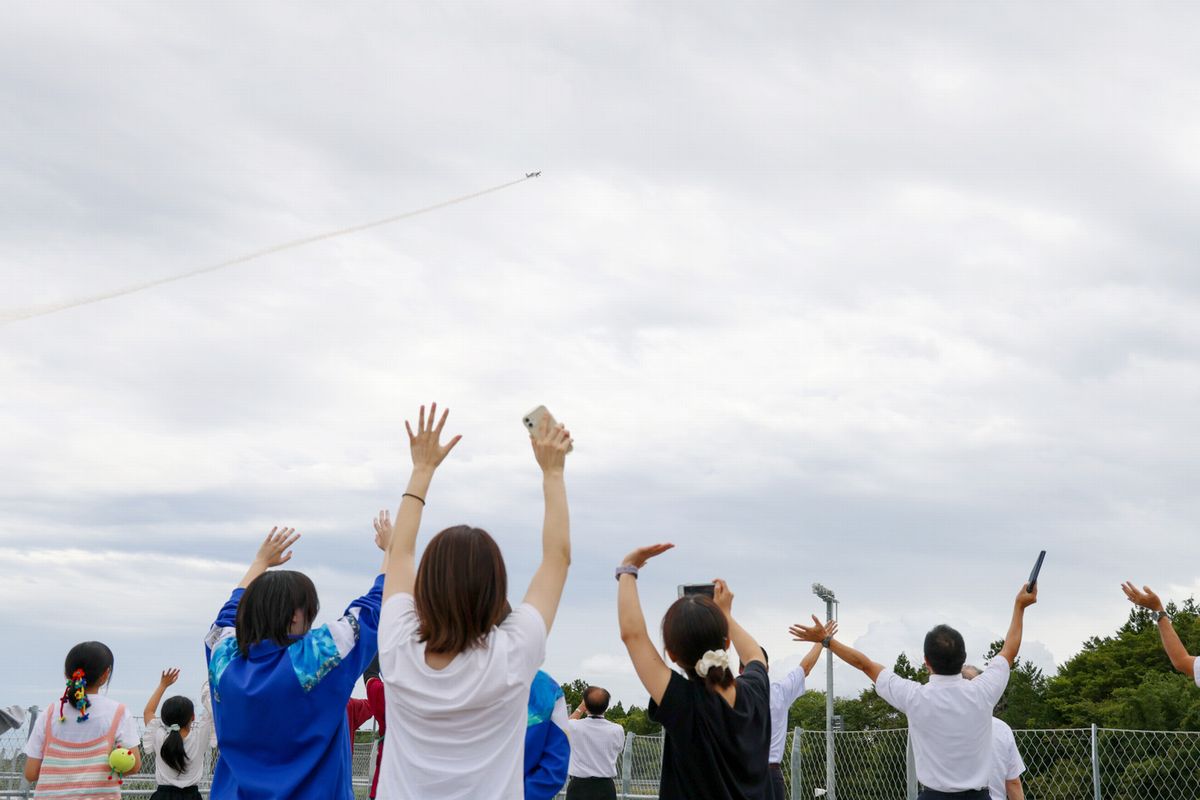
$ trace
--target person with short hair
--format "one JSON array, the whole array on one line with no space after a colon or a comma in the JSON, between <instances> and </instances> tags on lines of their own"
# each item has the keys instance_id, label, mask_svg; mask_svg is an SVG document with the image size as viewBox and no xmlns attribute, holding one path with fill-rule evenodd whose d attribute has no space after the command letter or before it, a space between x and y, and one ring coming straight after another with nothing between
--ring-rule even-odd
<instances>
[{"instance_id":1,"label":"person with short hair","mask_svg":"<svg viewBox=\"0 0 1200 800\"><path fill-rule=\"evenodd\" d=\"M566 455L572 447L570 432L546 418L530 439L534 457L542 473L544 511L539 565L519 606L509 607L506 562L496 540L480 528L462 524L442 530L428 542L418 562L415 551L422 514L436 470L462 437L440 440L448 414L437 415L437 407L421 408L415 431L406 423L413 466L393 527L380 630L380 656L389 724L380 771L379 796L388 800L522 800L524 793L523 755L531 685L545 657L546 641L557 614L571 559L569 513L564 473Z\"/></svg>"},{"instance_id":2,"label":"person with short hair","mask_svg":"<svg viewBox=\"0 0 1200 800\"><path fill-rule=\"evenodd\" d=\"M994 763L988 786L991 800L1024 800L1025 795L1020 777L1026 768L1016 744L1014 733L1008 724L993 715L992 724ZM965 665L962 670L963 677L972 681L984 671L973 665Z\"/></svg>"},{"instance_id":3,"label":"person with short hair","mask_svg":"<svg viewBox=\"0 0 1200 800\"><path fill-rule=\"evenodd\" d=\"M384 575L377 575L367 593L351 602L339 619L314 627L320 604L313 581L302 572L274 569L288 562L299 536L291 528L271 529L242 580L220 611L205 640L213 714L220 752L212 780L211 797L223 800L258 798L265 800L355 800L348 754L350 746L346 707L359 676L375 654ZM386 550L387 543L376 537L376 546ZM386 551L380 572L386 568Z\"/></svg>"},{"instance_id":4,"label":"person with short hair","mask_svg":"<svg viewBox=\"0 0 1200 800\"><path fill-rule=\"evenodd\" d=\"M1148 586L1143 586L1140 590L1131 582L1127 581L1121 586L1129 601L1151 612L1151 616L1157 626L1163 647L1173 667L1178 671L1192 677L1200 687L1200 658L1190 655L1174 628L1171 616L1166 611L1163 603L1156 593Z\"/></svg>"},{"instance_id":5,"label":"person with short hair","mask_svg":"<svg viewBox=\"0 0 1200 800\"><path fill-rule=\"evenodd\" d=\"M614 800L617 796L614 782L618 772L618 760L624 748L626 737L624 729L604 717L611 699L610 692L600 687L589 685L583 693L582 700L568 721L568 732L571 743L567 800Z\"/></svg>"},{"instance_id":6,"label":"person with short hair","mask_svg":"<svg viewBox=\"0 0 1200 800\"><path fill-rule=\"evenodd\" d=\"M770 800L787 800L787 788L784 780L781 762L786 743L788 717L791 706L806 690L805 682L823 650L822 644L816 643L797 666L780 681L771 681L770 688L771 737L768 765L771 787ZM827 636L835 635L837 628L836 620L827 623ZM769 666L769 655L763 647L764 662Z\"/></svg>"},{"instance_id":7,"label":"person with short hair","mask_svg":"<svg viewBox=\"0 0 1200 800\"><path fill-rule=\"evenodd\" d=\"M859 652L826 635L824 624L814 615L812 626L794 625L789 630L798 641L820 642L846 663L864 672L874 683L879 696L907 716L918 778L923 788L917 800L952 798L963 800L988 800L992 763L992 712L1006 687L1021 644L1025 609L1037 601L1039 587L1023 583L1014 603L1009 629L1000 652L981 675L969 682L960 674L967 658L962 634L947 625L938 625L926 635L924 645L925 663L931 674L928 685L905 679Z\"/></svg>"}]
</instances>

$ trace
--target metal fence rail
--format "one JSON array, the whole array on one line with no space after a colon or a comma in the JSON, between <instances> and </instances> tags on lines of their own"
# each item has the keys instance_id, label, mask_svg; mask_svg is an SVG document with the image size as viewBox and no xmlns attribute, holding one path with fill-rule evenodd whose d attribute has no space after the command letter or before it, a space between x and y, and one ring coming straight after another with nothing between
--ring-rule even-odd
<instances>
[{"instance_id":1,"label":"metal fence rail","mask_svg":"<svg viewBox=\"0 0 1200 800\"><path fill-rule=\"evenodd\" d=\"M1023 779L1027 800L1197 800L1200 796L1200 733L1101 729L1094 727L1081 729L1015 730L1017 744L1027 767ZM918 790L907 729L834 733L835 791L844 800L913 800ZM826 792L826 732L795 730L788 735L782 765L790 799L822 797L837 800ZM657 797L662 764L663 737L629 735L618 767L617 790L621 800L644 800ZM0 798L28 798L21 776L24 764L23 750L27 729L0 735ZM365 799L374 763L374 744L365 742L354 745L352 768L356 796ZM154 753L144 753L142 774L126 777L122 793L127 797L147 797L154 791ZM200 787L206 795L217 753L214 749L206 758L206 782Z\"/></svg>"}]
</instances>

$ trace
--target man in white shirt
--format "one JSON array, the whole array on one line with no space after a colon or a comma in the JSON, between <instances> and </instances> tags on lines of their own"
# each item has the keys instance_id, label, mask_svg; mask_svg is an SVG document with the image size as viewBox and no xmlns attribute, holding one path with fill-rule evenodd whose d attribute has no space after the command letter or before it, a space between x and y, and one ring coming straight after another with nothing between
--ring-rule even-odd
<instances>
[{"instance_id":1,"label":"man in white shirt","mask_svg":"<svg viewBox=\"0 0 1200 800\"><path fill-rule=\"evenodd\" d=\"M590 685L583 694L583 700L568 722L568 733L571 751L568 772L567 800L616 800L615 780L617 774L617 761L623 750L626 738L624 730L621 726L607 720L603 717L611 699L608 690Z\"/></svg>"},{"instance_id":2,"label":"man in white shirt","mask_svg":"<svg viewBox=\"0 0 1200 800\"><path fill-rule=\"evenodd\" d=\"M1171 616L1167 613L1161 600L1147 585L1138 590L1130 581L1121 586L1128 600L1135 604L1150 611L1151 617L1156 623L1164 649L1174 668L1182 673L1192 677L1200 687L1200 658L1190 655L1173 627Z\"/></svg>"},{"instance_id":3,"label":"man in white shirt","mask_svg":"<svg viewBox=\"0 0 1200 800\"><path fill-rule=\"evenodd\" d=\"M991 800L1024 800L1023 786L1020 777L1026 768L1016 744L1015 737L1011 728L1007 723L993 716L992 723L994 763L988 787ZM962 675L969 681L982 674L982 670L972 665L963 666Z\"/></svg>"},{"instance_id":4,"label":"man in white shirt","mask_svg":"<svg viewBox=\"0 0 1200 800\"><path fill-rule=\"evenodd\" d=\"M917 777L923 788L917 800L940 800L947 797L962 800L989 800L988 786L992 768L992 711L1007 686L1009 673L1020 649L1025 609L1037 601L1037 586L1022 585L1015 601L1008 633L1000 653L977 679L967 682L960 673L967 657L962 636L950 626L939 625L926 634L924 646L925 664L931 673L928 685L902 678L865 655L825 635L824 625L814 616L814 626L793 625L790 632L799 640L825 643L840 659L864 672L873 681L879 696L907 716L915 760Z\"/></svg>"},{"instance_id":5,"label":"man in white shirt","mask_svg":"<svg viewBox=\"0 0 1200 800\"><path fill-rule=\"evenodd\" d=\"M787 800L787 791L780 762L786 745L788 717L791 706L806 690L806 678L812 671L823 649L821 643L816 643L797 666L780 681L772 681L770 685L770 695L771 735L768 764L771 790L770 800ZM826 632L831 637L836 631L836 622L830 622ZM769 657L763 647L764 658L769 667Z\"/></svg>"}]
</instances>

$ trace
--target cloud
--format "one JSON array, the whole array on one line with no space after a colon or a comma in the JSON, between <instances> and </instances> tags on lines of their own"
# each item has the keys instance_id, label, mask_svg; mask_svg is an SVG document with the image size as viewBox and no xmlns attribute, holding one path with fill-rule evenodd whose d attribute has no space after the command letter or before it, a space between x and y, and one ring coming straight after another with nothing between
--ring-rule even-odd
<instances>
[{"instance_id":1,"label":"cloud","mask_svg":"<svg viewBox=\"0 0 1200 800\"><path fill-rule=\"evenodd\" d=\"M568 471L576 558L546 664L560 681L593 669L639 705L645 695L621 668L610 570L632 546L666 538L679 546L641 578L651 630L680 582L722 574L734 584L749 625L783 664L798 657L785 626L817 609L807 585L819 579L839 592L845 630L883 658L914 649L933 620L952 620L981 645L1004 633L1011 598L1040 548L1050 552L1027 635L1040 664L1068 658L1088 636L1113 630L1128 612L1117 585L1126 578L1186 589L1196 576L1161 556L1192 542L1194 458L1187 447L1200 394L1195 163L1188 147L1200 122L1177 98L1195 96L1200 61L1190 37L1200 11L1177 5L1137 15L1121 4L1096 4L1087 16L1034 6L831 6L608 3L570 9L540 2L420 11L389 5L74 6L50 2L13 7L0 34L2 126L0 265L4 310L152 279L322 230L381 217L543 169L540 180L411 221L87 308L0 328L0 546L18 579L0 590L15 619L38 620L51 608L104 610L57 616L52 631L20 627L31 649L8 683L28 703L55 687L61 654L78 638L111 637L134 704L162 662L196 664L199 638L260 537L274 524L294 524L307 534L298 555L332 610L364 589L377 565L368 519L396 501L407 474L402 418L433 398L449 405L463 442L434 484L424 534L469 519L498 535L517 601L537 563L541 497L519 417L540 402L571 423L579 444Z\"/></svg>"}]
</instances>

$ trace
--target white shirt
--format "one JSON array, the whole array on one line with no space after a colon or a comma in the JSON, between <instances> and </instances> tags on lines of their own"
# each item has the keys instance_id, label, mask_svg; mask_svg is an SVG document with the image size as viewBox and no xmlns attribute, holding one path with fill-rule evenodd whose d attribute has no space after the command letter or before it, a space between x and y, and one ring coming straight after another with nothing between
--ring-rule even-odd
<instances>
[{"instance_id":1,"label":"white shirt","mask_svg":"<svg viewBox=\"0 0 1200 800\"><path fill-rule=\"evenodd\" d=\"M146 754L154 757L156 784L168 785L182 788L199 784L205 773L205 758L213 733L213 724L207 683L203 695L203 710L192 722L188 735L183 740L187 762L185 772L177 772L163 761L160 754L163 742L171 732L158 716L148 723L142 738L143 748Z\"/></svg>"},{"instance_id":2,"label":"white shirt","mask_svg":"<svg viewBox=\"0 0 1200 800\"><path fill-rule=\"evenodd\" d=\"M982 674L969 681L959 675L931 675L929 683L924 685L900 677L889 669L882 670L876 681L876 690L885 701L907 715L913 745L917 778L927 788L945 792L956 792L988 787L993 770L992 727L992 710L1006 689L1011 667L1005 659L996 657Z\"/></svg>"},{"instance_id":3,"label":"white shirt","mask_svg":"<svg viewBox=\"0 0 1200 800\"><path fill-rule=\"evenodd\" d=\"M385 690L387 730L377 796L395 800L524 800L523 759L530 686L544 659L547 628L541 614L530 604L521 605L487 636L484 645L460 653L443 669L434 669L425 663L425 644L418 641L418 620L412 595L403 593L391 597L383 604L379 632L379 654Z\"/></svg>"},{"instance_id":4,"label":"white shirt","mask_svg":"<svg viewBox=\"0 0 1200 800\"><path fill-rule=\"evenodd\" d=\"M797 666L780 682L771 682L770 689L771 737L768 763L776 764L780 763L786 745L788 713L795 700L804 693L806 674L802 666Z\"/></svg>"},{"instance_id":5,"label":"white shirt","mask_svg":"<svg viewBox=\"0 0 1200 800\"><path fill-rule=\"evenodd\" d=\"M992 800L1007 800L1006 781L1019 778L1026 768L1017 748L1013 731L1004 721L993 717L992 724L994 761L992 774L988 787Z\"/></svg>"},{"instance_id":6,"label":"white shirt","mask_svg":"<svg viewBox=\"0 0 1200 800\"><path fill-rule=\"evenodd\" d=\"M567 730L570 742L570 757L568 776L579 778L615 778L617 774L617 761L623 751L626 739L624 729L619 725L602 718L585 717L568 720Z\"/></svg>"},{"instance_id":7,"label":"white shirt","mask_svg":"<svg viewBox=\"0 0 1200 800\"><path fill-rule=\"evenodd\" d=\"M1195 682L1200 686L1200 657L1197 657L1194 661L1193 669Z\"/></svg>"},{"instance_id":8,"label":"white shirt","mask_svg":"<svg viewBox=\"0 0 1200 800\"><path fill-rule=\"evenodd\" d=\"M72 705L65 705L62 711L65 721L59 722L59 705L57 701L42 713L51 715L55 736L62 741L75 743L86 742L101 738L107 734L120 704L104 695L92 693L89 697L88 720L77 722L80 712ZM40 715L35 722L24 751L28 758L43 759L45 750L46 718ZM134 720L126 709L118 726L115 739L117 747L130 748L138 747L140 740Z\"/></svg>"}]
</instances>

